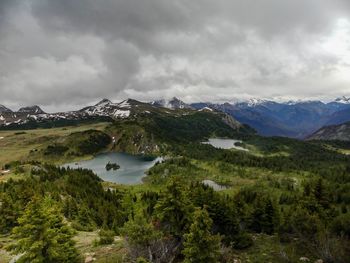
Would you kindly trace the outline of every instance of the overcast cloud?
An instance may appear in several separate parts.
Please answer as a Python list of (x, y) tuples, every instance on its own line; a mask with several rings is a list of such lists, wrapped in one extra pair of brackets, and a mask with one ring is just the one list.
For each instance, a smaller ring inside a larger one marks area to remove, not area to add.
[(342, 0), (171, 0), (0, 0), (0, 103), (15, 109), (20, 106), (37, 104), (50, 111), (75, 109), (106, 97), (116, 101), (129, 97), (145, 101), (176, 96), (188, 102), (203, 101), (229, 101), (254, 97), (262, 98), (295, 99), (331, 99), (344, 95), (350, 95), (350, 0)]

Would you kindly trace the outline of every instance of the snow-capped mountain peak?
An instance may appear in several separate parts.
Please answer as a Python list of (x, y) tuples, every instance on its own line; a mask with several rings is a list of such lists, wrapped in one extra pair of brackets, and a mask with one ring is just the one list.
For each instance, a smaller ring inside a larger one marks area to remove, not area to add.
[(256, 98), (250, 98), (252, 99), (243, 100), (235, 102), (231, 105), (234, 105), (244, 107), (254, 107), (265, 104), (265, 103), (269, 102), (268, 100)]
[(350, 104), (350, 97), (348, 97), (342, 96), (344, 97), (337, 98), (335, 101), (335, 102), (345, 104)]
[(103, 99), (99, 102), (96, 104), (94, 105), (96, 106), (103, 107), (107, 105), (113, 104), (110, 100), (105, 98), (106, 99)]
[(257, 106), (263, 104), (267, 102), (267, 100), (255, 98), (251, 98), (253, 99), (249, 99), (247, 102), (248, 106), (251, 107)]

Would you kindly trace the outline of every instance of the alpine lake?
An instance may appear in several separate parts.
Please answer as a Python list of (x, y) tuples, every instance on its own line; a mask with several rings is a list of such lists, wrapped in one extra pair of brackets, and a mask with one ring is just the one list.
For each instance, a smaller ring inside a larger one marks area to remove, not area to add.
[(240, 140), (230, 139), (214, 138), (210, 138), (208, 141), (204, 142), (201, 143), (205, 144), (209, 144), (216, 148), (223, 149), (234, 149), (244, 151), (248, 151), (248, 149), (246, 149), (238, 145), (236, 145), (242, 143), (242, 141)]
[[(91, 160), (81, 161), (73, 163), (68, 163), (62, 166), (65, 167), (90, 169), (99, 176), (102, 180), (115, 183), (121, 184), (125, 184), (129, 185), (142, 183), (142, 178), (146, 176), (145, 172), (153, 166), (158, 162), (161, 162), (163, 158), (159, 157), (155, 158), (142, 155), (133, 155), (125, 153), (105, 153), (97, 155)], [(112, 164), (116, 164), (120, 166), (119, 169), (114, 170), (114, 169), (107, 170), (106, 167), (108, 163)]]
[[(163, 162), (163, 157), (152, 157), (141, 155), (132, 155), (127, 153), (115, 152), (97, 154), (93, 159), (64, 164), (63, 167), (69, 167), (73, 169), (80, 168), (92, 170), (96, 174), (104, 181), (128, 185), (141, 184), (143, 179), (146, 175), (147, 170), (154, 166), (158, 162)], [(236, 145), (236, 143), (240, 143), (241, 141), (230, 139), (222, 139), (214, 138), (202, 143), (209, 144), (217, 148), (226, 149), (233, 149), (246, 151), (248, 150)], [(217, 185), (215, 182), (207, 181), (202, 182), (212, 187), (216, 190), (223, 190), (224, 186)], [(115, 169), (107, 169), (106, 165), (119, 166)]]

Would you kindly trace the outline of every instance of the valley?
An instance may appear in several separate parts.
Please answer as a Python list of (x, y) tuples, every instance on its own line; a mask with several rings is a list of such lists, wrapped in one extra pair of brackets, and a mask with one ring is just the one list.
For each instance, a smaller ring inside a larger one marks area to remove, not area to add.
[[(27, 213), (37, 212), (48, 220), (64, 220), (71, 230), (71, 262), (82, 262), (95, 258), (94, 262), (136, 262), (139, 257), (150, 260), (149, 249), (158, 262), (168, 262), (168, 257), (174, 257), (180, 263), (184, 256), (179, 249), (171, 250), (160, 257), (157, 250), (160, 244), (166, 248), (181, 244), (197, 210), (211, 218), (213, 234), (221, 237), (220, 262), (231, 262), (236, 259), (242, 262), (299, 262), (299, 258), (307, 258), (312, 262), (321, 259), (325, 262), (344, 262), (348, 255), (349, 234), (350, 182), (350, 145), (345, 141), (310, 140), (306, 141), (280, 137), (263, 137), (255, 133), (253, 129), (217, 110), (196, 110), (182, 106), (176, 110), (132, 101), (111, 105), (105, 100), (96, 106), (100, 112), (121, 112), (121, 107), (128, 107), (129, 115), (120, 115), (105, 122), (97, 119), (79, 122), (73, 125), (56, 120), (37, 122), (38, 128), (32, 129), (24, 124), (4, 128), (0, 133), (0, 163), (3, 171), (0, 177), (1, 219), (0, 255), (6, 263), (15, 256), (10, 254), (11, 244), (15, 245), (27, 234), (12, 234), (21, 229)], [(109, 163), (120, 165), (120, 169), (107, 171), (105, 166)], [(329, 254), (324, 254), (323, 246), (329, 246)], [(51, 213), (52, 206), (60, 213)], [(149, 231), (142, 235), (141, 229)], [(88, 108), (92, 113), (96, 108)], [(150, 243), (142, 243), (145, 238)], [(57, 228), (58, 233), (65, 230)]]

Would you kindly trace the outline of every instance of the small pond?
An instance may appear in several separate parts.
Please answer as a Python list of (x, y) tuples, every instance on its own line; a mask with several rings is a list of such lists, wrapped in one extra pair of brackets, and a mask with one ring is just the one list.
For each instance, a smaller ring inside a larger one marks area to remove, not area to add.
[[(100, 154), (89, 160), (70, 163), (63, 165), (65, 167), (90, 169), (99, 176), (102, 180), (122, 184), (137, 184), (142, 183), (142, 178), (146, 176), (145, 172), (157, 163), (163, 159), (159, 157), (157, 158), (152, 158), (141, 155), (133, 155), (125, 153), (103, 153), (105, 154)], [(106, 170), (106, 163), (114, 163), (119, 164), (120, 168), (116, 170), (111, 169), (110, 172)]]
[(228, 189), (228, 187), (223, 185), (218, 184), (215, 182), (211, 180), (204, 180), (201, 182), (205, 185), (212, 187), (215, 191), (219, 191), (223, 190)]
[(233, 149), (245, 151), (247, 151), (249, 150), (242, 147), (235, 145), (242, 142), (241, 140), (229, 139), (211, 138), (206, 142), (201, 142), (204, 144), (209, 144), (216, 148), (223, 149)]

